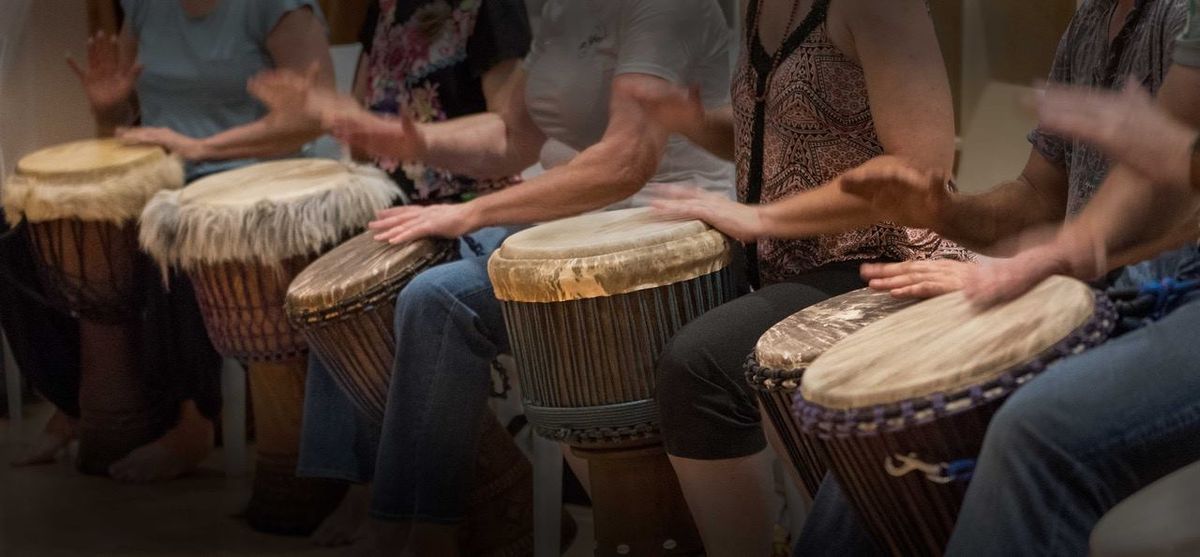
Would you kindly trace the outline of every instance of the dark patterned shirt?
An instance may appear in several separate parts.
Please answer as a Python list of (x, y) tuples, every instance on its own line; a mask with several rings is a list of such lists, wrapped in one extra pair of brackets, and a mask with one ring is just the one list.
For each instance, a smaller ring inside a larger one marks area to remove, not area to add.
[[(1087, 0), (1077, 11), (1061, 41), (1051, 70), (1050, 81), (1075, 85), (1109, 89), (1120, 88), (1127, 78), (1136, 80), (1153, 93), (1157, 93), (1170, 66), (1175, 40), (1183, 29), (1186, 17), (1186, 0), (1138, 0), (1116, 39), (1109, 43), (1109, 25), (1118, 0)], [(1092, 197), (1110, 169), (1110, 161), (1095, 148), (1081, 142), (1069, 140), (1035, 129), (1029, 137), (1034, 149), (1048, 160), (1064, 169), (1069, 176), (1068, 216), (1078, 214)]]
[[(531, 39), (523, 0), (381, 0), (371, 6), (361, 39), (368, 55), (368, 82), (367, 103), (371, 111), (390, 114), (404, 113), (419, 122), (437, 121), (487, 111), (481, 78), (488, 70), (504, 60), (521, 58), (527, 53)], [(464, 194), (476, 193), (507, 186), (512, 180), (480, 181), (417, 164), (402, 164), (393, 160), (378, 160), (380, 167), (389, 172), (413, 200), (423, 203), (456, 200)]]
[[(743, 52), (732, 88), (735, 119), (737, 176), (739, 200), (746, 201), (751, 180), (761, 180), (761, 203), (770, 203), (819, 186), (883, 153), (871, 113), (864, 69), (844, 55), (830, 39), (823, 22), (782, 61), (774, 73), (767, 93), (762, 176), (750, 176), (756, 88), (759, 72), (769, 69), (770, 60), (752, 32), (752, 43)], [(762, 239), (758, 245), (759, 270), (764, 284), (788, 280), (826, 264), (846, 261), (923, 259), (936, 257), (967, 258), (965, 250), (931, 232), (883, 223), (855, 231), (803, 239)]]

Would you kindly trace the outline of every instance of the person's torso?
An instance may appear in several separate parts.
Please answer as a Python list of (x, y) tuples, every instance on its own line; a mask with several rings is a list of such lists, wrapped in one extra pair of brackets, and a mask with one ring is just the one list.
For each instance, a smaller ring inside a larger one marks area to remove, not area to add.
[[(481, 78), (467, 62), (469, 54), (468, 46), (477, 24), (482, 0), (424, 0), (418, 1), (380, 0), (378, 19), (368, 59), (367, 105), (374, 112), (392, 114), (404, 113), (420, 122), (433, 122), (488, 111)], [(440, 202), (460, 199), (464, 194), (485, 192), (510, 185), (511, 179), (479, 181), (416, 163), (402, 164), (398, 161), (385, 159), (377, 161), (406, 191), (413, 200), (421, 202)], [(524, 17), (519, 13), (513, 12), (511, 17)]]
[[(759, 79), (770, 71), (773, 55), (767, 53), (754, 32), (748, 33), (732, 88), (736, 140), (735, 154), (739, 201), (771, 203), (822, 185), (884, 152), (873, 121), (864, 70), (833, 42), (823, 21), (787, 55), (781, 58), (766, 88), (760, 176), (751, 165)], [(779, 282), (829, 263), (878, 259), (901, 260), (939, 256), (963, 257), (966, 252), (930, 232), (881, 223), (856, 231), (802, 239), (766, 239), (758, 242), (758, 265), (764, 282)], [(759, 189), (758, 199), (749, 199), (753, 189)]]
[[(1122, 87), (1127, 78), (1135, 80), (1152, 93), (1157, 93), (1171, 64), (1174, 41), (1184, 27), (1186, 17), (1185, 0), (1139, 0), (1116, 39), (1109, 42), (1109, 27), (1117, 1), (1113, 0), (1090, 0), (1082, 5), (1075, 15), (1060, 47), (1052, 80), (1066, 82), (1072, 85), (1111, 89)], [(1068, 215), (1079, 214), (1107, 176), (1110, 164), (1106, 156), (1092, 146), (1077, 141), (1067, 144), (1064, 162), (1069, 176)]]
[[(247, 79), (273, 65), (264, 43), (251, 27), (250, 2), (221, 0), (210, 14), (197, 18), (188, 17), (180, 2), (172, 0), (141, 1), (132, 10), (127, 10), (138, 45), (138, 57), (144, 68), (136, 86), (142, 125), (169, 128), (190, 137), (203, 138), (255, 121), (264, 115), (265, 107), (246, 91)], [(248, 160), (197, 163), (189, 165), (188, 174), (192, 176), (205, 174), (246, 164)]]
[[(623, 10), (630, 4), (655, 0), (546, 0), (541, 13), (540, 27), (526, 64), (528, 74), (526, 100), (531, 118), (547, 137), (579, 151), (598, 143), (608, 126), (612, 83), (621, 61)], [(692, 31), (702, 38), (709, 48), (694, 53), (685, 68), (671, 68), (687, 82), (676, 85), (699, 84), (706, 106), (717, 107), (728, 103), (730, 61), (727, 52), (730, 31), (718, 6), (706, 0), (696, 0), (697, 9), (704, 13), (703, 27)], [(671, 136), (652, 183), (689, 183), (732, 196), (733, 171), (731, 166), (681, 137)], [(634, 196), (626, 205), (645, 204), (643, 196)], [(664, 33), (675, 32), (664, 27)]]

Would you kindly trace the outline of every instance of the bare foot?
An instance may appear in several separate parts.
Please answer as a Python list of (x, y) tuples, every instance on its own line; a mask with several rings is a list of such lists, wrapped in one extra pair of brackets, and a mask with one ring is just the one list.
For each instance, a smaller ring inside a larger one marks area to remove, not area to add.
[(10, 462), (13, 467), (21, 467), (53, 463), (57, 457), (77, 435), (76, 428), (76, 421), (66, 415), (60, 410), (56, 410), (36, 440), (29, 445), (28, 449)]
[(136, 449), (120, 460), (112, 464), (109, 469), (110, 476), (117, 481), (129, 483), (145, 483), (172, 479), (190, 472), (212, 452), (214, 445), (214, 431), (212, 422), (201, 414), (191, 400), (181, 404), (179, 423), (158, 439)]
[(369, 509), (370, 497), (370, 485), (352, 484), (348, 490), (337, 508), (328, 516), (311, 536), (311, 540), (315, 545), (325, 547), (339, 547), (353, 544), (361, 540), (365, 534), (363, 530)]

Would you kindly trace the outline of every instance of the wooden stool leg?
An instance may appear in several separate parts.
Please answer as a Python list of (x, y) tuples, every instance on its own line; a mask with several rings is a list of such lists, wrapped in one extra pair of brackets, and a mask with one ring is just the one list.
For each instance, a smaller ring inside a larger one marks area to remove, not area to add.
[(594, 449), (572, 448), (575, 454), (587, 460), (592, 488), (592, 497), (596, 535), (595, 555), (681, 555), (702, 554), (703, 547), (675, 474), (661, 444), (627, 449)]
[[(86, 474), (106, 475), (111, 464), (134, 449), (152, 441), (164, 430), (166, 416), (152, 416), (149, 401), (136, 364), (136, 329), (124, 324), (109, 324), (81, 318), (80, 323), (81, 354), (80, 413), (78, 468)], [(164, 415), (168, 410), (177, 412), (179, 408), (161, 409)]]
[(339, 503), (347, 487), (345, 483), (328, 480), (296, 477), (296, 468), (298, 457), (307, 359), (303, 357), (286, 361), (251, 363), (249, 367), (250, 387), (256, 427), (257, 455), (253, 491), (247, 511), (247, 520), (251, 527), (262, 532), (286, 535), (309, 535)]
[(225, 474), (229, 477), (243, 477), (248, 473), (247, 448), (247, 428), (246, 373), (243, 367), (234, 359), (226, 358), (223, 362), (221, 379), (222, 401), (222, 440)]

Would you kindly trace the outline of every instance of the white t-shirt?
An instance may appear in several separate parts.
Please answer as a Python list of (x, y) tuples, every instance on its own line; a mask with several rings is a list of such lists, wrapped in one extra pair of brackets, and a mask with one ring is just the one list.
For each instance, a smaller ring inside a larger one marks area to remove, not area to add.
[[(531, 118), (547, 136), (579, 152), (600, 141), (608, 125), (612, 81), (615, 76), (628, 73), (650, 74), (680, 85), (699, 84), (705, 106), (717, 107), (729, 104), (731, 65), (728, 50), (734, 40), (717, 0), (544, 0), (539, 28), (525, 62), (528, 75), (526, 99)], [(689, 183), (734, 197), (733, 166), (675, 135), (670, 140), (652, 183)], [(542, 160), (547, 169), (565, 161), (562, 156), (556, 161)], [(625, 204), (641, 205), (645, 201), (638, 195)]]

